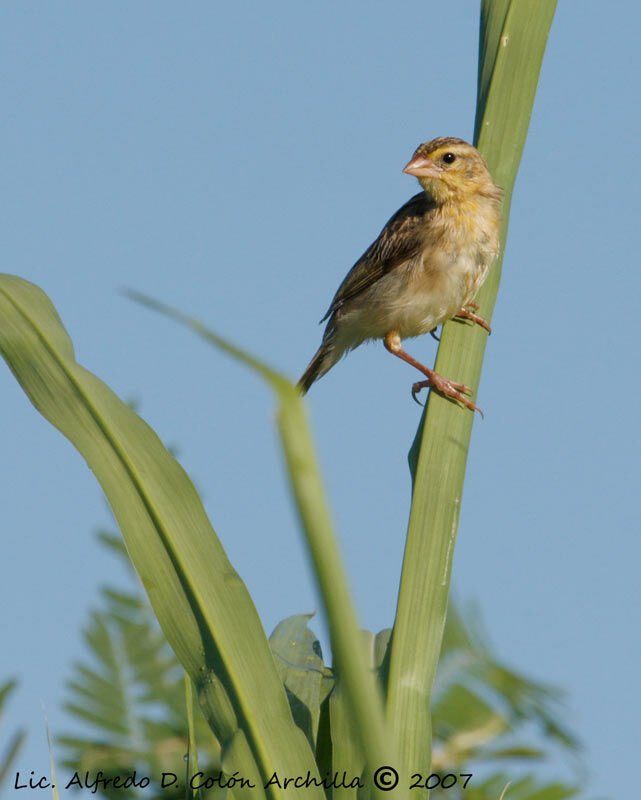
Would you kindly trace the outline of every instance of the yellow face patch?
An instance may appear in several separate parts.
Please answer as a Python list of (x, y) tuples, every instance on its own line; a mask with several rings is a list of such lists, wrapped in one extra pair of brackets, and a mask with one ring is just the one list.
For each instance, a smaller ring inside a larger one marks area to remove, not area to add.
[(441, 160), (442, 156), (446, 153), (453, 153), (456, 157), (458, 154), (452, 149), (444, 148), (440, 147), (430, 152), (426, 153), (428, 157), (437, 162)]

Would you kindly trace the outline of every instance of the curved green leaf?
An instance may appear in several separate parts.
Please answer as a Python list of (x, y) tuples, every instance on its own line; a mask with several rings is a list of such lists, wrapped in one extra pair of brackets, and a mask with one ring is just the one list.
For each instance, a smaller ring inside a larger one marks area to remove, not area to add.
[[(75, 445), (97, 477), (118, 522), (132, 560), (139, 573), (165, 635), (194, 682), (205, 716), (221, 744), (225, 767), (246, 776), (269, 776), (275, 771), (287, 775), (316, 770), (313, 754), (303, 734), (295, 725), (259, 619), (248, 592), (228, 560), (188, 476), (150, 428), (104, 384), (75, 361), (72, 344), (50, 300), (39, 288), (17, 277), (0, 274), (0, 351), (35, 407)], [(270, 787), (272, 797), (289, 796), (293, 791)], [(312, 796), (322, 797), (322, 790), (308, 789)], [(260, 798), (260, 789), (255, 789), (253, 799)]]

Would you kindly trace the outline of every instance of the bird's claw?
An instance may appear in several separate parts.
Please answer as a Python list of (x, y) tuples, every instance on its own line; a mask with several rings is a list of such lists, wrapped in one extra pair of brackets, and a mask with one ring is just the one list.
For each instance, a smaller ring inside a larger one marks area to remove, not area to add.
[(412, 392), (411, 390), (413, 400), (420, 406), (424, 408), (424, 404), (419, 401), (417, 397), (418, 394), (425, 385), (429, 382), (425, 381), (421, 381), (419, 382), (415, 382), (412, 386)]
[(433, 388), (445, 397), (460, 402), (472, 411), (478, 411), (483, 419), (484, 417), (483, 411), (464, 395), (471, 394), (472, 390), (466, 385), (450, 381), (435, 373), (434, 374), (426, 380), (415, 382), (412, 387), (412, 396), (416, 404), (423, 405), (417, 398), (418, 393), (424, 388)]
[[(468, 319), (484, 328), (488, 333), (489, 336), (492, 332), (489, 324), (485, 319), (474, 313), (478, 308), (477, 303), (469, 303), (460, 309), (455, 316), (461, 318)], [(474, 310), (469, 311), (470, 308)]]

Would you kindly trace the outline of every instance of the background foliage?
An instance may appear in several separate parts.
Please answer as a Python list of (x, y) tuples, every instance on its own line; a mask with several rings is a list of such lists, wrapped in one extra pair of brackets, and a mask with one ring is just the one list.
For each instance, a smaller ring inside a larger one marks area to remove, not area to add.
[[(161, 633), (141, 588), (132, 570), (127, 587), (102, 587), (100, 608), (91, 611), (84, 633), (86, 657), (75, 665), (67, 686), (66, 708), (76, 720), (77, 733), (59, 737), (66, 769), (126, 775), (137, 769), (139, 775), (159, 775), (163, 770), (183, 775), (187, 738), (184, 690), (180, 665)], [(496, 799), (509, 781), (509, 795), (517, 800), (555, 800), (575, 796), (577, 787), (554, 782), (546, 783), (536, 776), (541, 764), (554, 752), (577, 753), (578, 743), (563, 723), (563, 694), (520, 675), (499, 662), (481, 631), (480, 620), (471, 612), (464, 619), (455, 605), (450, 606), (434, 693), (434, 770), (444, 774), (472, 773), (475, 777), (467, 790), (436, 791), (433, 797)], [(269, 639), (295, 718), (314, 742), (319, 734), (319, 708), (327, 704), (333, 685), (332, 670), (324, 664), (320, 644), (308, 625), (311, 615), (297, 615), (280, 622)], [(220, 748), (197, 708), (195, 716), (200, 760), (199, 770), (215, 775), (220, 767)], [(119, 536), (101, 531), (100, 542), (130, 565)], [(184, 794), (156, 788), (149, 796), (170, 797)], [(123, 797), (122, 789), (102, 793), (109, 798)], [(532, 736), (537, 727), (543, 736)]]

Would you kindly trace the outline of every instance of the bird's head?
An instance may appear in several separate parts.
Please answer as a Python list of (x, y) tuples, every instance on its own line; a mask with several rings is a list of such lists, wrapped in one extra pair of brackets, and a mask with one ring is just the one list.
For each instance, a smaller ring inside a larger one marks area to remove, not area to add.
[(431, 198), (440, 203), (455, 199), (472, 198), (475, 194), (498, 200), (501, 196), (501, 190), (492, 180), (484, 160), (476, 148), (461, 139), (446, 137), (441, 137), (420, 145), (403, 171), (418, 178), (424, 190)]

